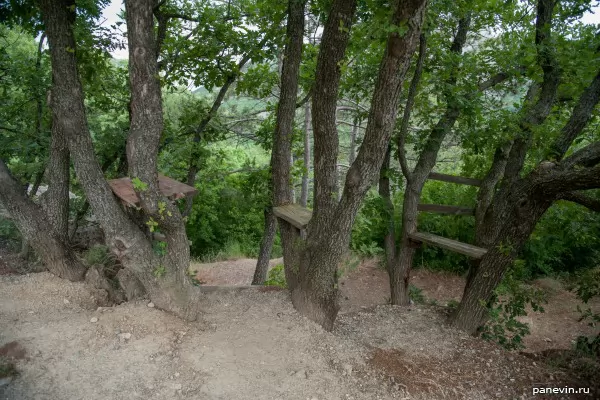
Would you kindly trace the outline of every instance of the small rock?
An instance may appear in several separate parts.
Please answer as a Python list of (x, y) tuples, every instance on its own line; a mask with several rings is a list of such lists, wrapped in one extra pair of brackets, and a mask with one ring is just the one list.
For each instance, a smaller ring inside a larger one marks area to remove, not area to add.
[(152, 308), (156, 307), (155, 306), (153, 302), (151, 302), (147, 304), (147, 307)]
[(174, 383), (170, 386), (175, 390), (182, 390), (182, 384), (178, 383)]
[(30, 311), (27, 313), (31, 314), (34, 314), (34, 311)]
[(300, 369), (294, 373), (294, 376), (300, 378), (307, 379), (307, 374), (306, 370), (302, 369)]
[(344, 373), (349, 376), (353, 373), (352, 372), (353, 368), (351, 364), (345, 364), (343, 365)]
[(132, 334), (128, 332), (126, 333), (121, 333), (118, 335), (121, 342), (126, 341), (130, 339), (131, 339)]
[(543, 340), (546, 342), (551, 342), (553, 341), (549, 338), (544, 338)]
[(94, 323), (98, 322), (98, 318), (96, 317), (92, 317), (90, 320), (91, 323)]
[(64, 298), (63, 301), (64, 304), (66, 305), (70, 303), (70, 301), (68, 299)]
[(173, 375), (176, 377), (179, 377), (180, 375), (181, 374), (177, 372)]
[(8, 385), (12, 380), (14, 378), (11, 376), (7, 376), (9, 377), (0, 378), (0, 387)]

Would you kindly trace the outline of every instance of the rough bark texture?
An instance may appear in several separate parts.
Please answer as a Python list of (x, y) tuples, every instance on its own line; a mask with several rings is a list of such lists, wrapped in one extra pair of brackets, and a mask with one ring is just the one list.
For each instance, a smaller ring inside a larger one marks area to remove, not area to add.
[(32, 247), (41, 258), (49, 271), (58, 276), (73, 281), (78, 281), (83, 279), (86, 270), (57, 232), (40, 206), (27, 197), (21, 185), (13, 178), (4, 162), (0, 159), (0, 203), (6, 208), (23, 237), (27, 239)]
[[(129, 65), (132, 96), (131, 113), (131, 127), (127, 147), (129, 170), (132, 177), (137, 177), (147, 185), (147, 190), (138, 193), (144, 211), (158, 222), (167, 237), (168, 251), (163, 258), (154, 253), (150, 242), (139, 228), (125, 214), (115, 199), (104, 177), (95, 155), (85, 113), (82, 85), (79, 80), (75, 56), (76, 48), (72, 28), (75, 17), (75, 2), (71, 0), (52, 1), (42, 0), (40, 3), (50, 49), (53, 76), (52, 105), (53, 120), (66, 137), (77, 176), (82, 185), (95, 216), (101, 224), (107, 238), (107, 243), (116, 254), (124, 266), (132, 270), (140, 280), (157, 306), (189, 319), (195, 319), (197, 315), (197, 292), (186, 277), (189, 258), (189, 249), (184, 227), (178, 210), (158, 193), (156, 157), (162, 126), (162, 111), (156, 61), (152, 9), (155, 2), (137, 1), (126, 1), (130, 58)], [(164, 213), (160, 212), (159, 202), (164, 203)]]
[[(159, 258), (151, 250), (142, 256), (152, 263), (153, 270), (146, 270), (138, 276), (157, 306), (173, 311), (187, 319), (195, 319), (197, 314), (197, 303), (199, 292), (190, 282), (187, 272), (189, 265), (189, 245), (182, 216), (177, 207), (161, 194), (158, 187), (157, 157), (163, 126), (161, 88), (158, 74), (157, 49), (154, 30), (153, 10), (157, 1), (129, 0), (125, 2), (128, 32), (129, 60), (129, 78), (131, 89), (131, 124), (127, 144), (127, 156), (130, 176), (139, 178), (143, 182), (148, 185), (146, 189), (137, 191), (144, 213), (158, 222), (160, 229), (165, 236), (167, 245), (166, 254)], [(157, 268), (165, 273), (156, 273)]]
[(252, 282), (252, 285), (262, 285), (267, 280), (270, 259), (277, 228), (277, 219), (271, 209), (266, 209), (264, 213), (265, 223), (263, 236), (260, 248), (255, 271)]
[[(391, 260), (388, 270), (390, 276), (391, 298), (392, 304), (401, 305), (409, 304), (408, 288), (410, 271), (416, 249), (408, 236), (417, 230), (417, 218), (418, 212), (417, 208), (420, 201), (421, 192), (429, 174), (435, 165), (440, 147), (445, 137), (451, 130), (460, 114), (460, 110), (449, 89), (456, 85), (460, 65), (458, 60), (452, 67), (447, 82), (447, 91), (444, 95), (446, 99), (446, 110), (431, 132), (420, 155), (413, 171), (409, 171), (402, 150), (399, 155), (407, 181), (403, 202), (402, 217), (402, 231), (398, 246), (394, 256)], [(456, 54), (461, 54), (466, 40), (472, 17), (468, 15), (459, 20), (457, 32), (451, 45), (450, 52)], [(403, 141), (400, 140), (405, 134), (401, 134), (399, 144), (403, 146)]]
[(48, 164), (46, 170), (46, 175), (48, 183), (48, 190), (44, 193), (42, 204), (50, 222), (63, 242), (68, 244), (69, 240), (68, 228), (69, 212), (70, 165), (69, 151), (63, 134), (57, 125), (53, 123), (50, 153)]
[(343, 59), (356, 4), (351, 1), (334, 1), (324, 30), (317, 64), (316, 81), (312, 107), (313, 115), (315, 182), (313, 217), (308, 227), (308, 234), (301, 260), (300, 268), (301, 284), (291, 293), (294, 306), (303, 314), (320, 324), (326, 329), (331, 329), (338, 312), (337, 289), (337, 268), (349, 244), (351, 229), (360, 204), (379, 172), (395, 124), (401, 86), (420, 33), (426, 1), (416, 0), (405, 2), (395, 1), (392, 24), (405, 26), (409, 29), (401, 36), (394, 32), (389, 35), (376, 84), (364, 140), (356, 159), (346, 175), (344, 190), (339, 204), (335, 195), (338, 137), (335, 124), (336, 108), (341, 63)]
[(304, 143), (304, 169), (302, 177), (302, 181), (300, 201), (300, 205), (306, 208), (308, 203), (309, 189), (309, 180), (311, 165), (311, 147), (310, 142), (311, 120), (311, 110), (310, 105), (307, 101), (304, 108)]
[[(285, 205), (293, 202), (293, 196), (291, 174), (292, 146), (293, 122), (295, 115), (299, 71), (302, 55), (302, 43), (304, 31), (304, 16), (305, 0), (290, 0), (288, 4), (287, 39), (281, 69), (281, 91), (276, 116), (276, 123), (273, 140), (272, 169), (273, 206)], [(293, 289), (297, 282), (298, 251), (295, 244), (300, 240), (299, 230), (285, 220), (279, 219), (278, 223), (282, 240), (285, 274), (288, 286)]]
[[(462, 301), (452, 321), (455, 326), (473, 334), (486, 321), (489, 303), (495, 289), (525, 243), (543, 214), (558, 198), (581, 202), (593, 208), (596, 204), (575, 191), (600, 187), (600, 142), (592, 143), (561, 161), (564, 155), (589, 121), (593, 111), (600, 98), (600, 83), (598, 73), (581, 95), (561, 133), (551, 148), (550, 156), (554, 162), (543, 161), (526, 177), (520, 178), (524, 158), (530, 146), (532, 126), (541, 124), (549, 115), (556, 98), (556, 91), (560, 74), (553, 52), (550, 35), (554, 1), (540, 0), (538, 4), (538, 15), (536, 23), (536, 44), (538, 48), (538, 62), (544, 73), (544, 80), (540, 86), (539, 95), (534, 105), (528, 108), (525, 101), (524, 116), (520, 125), (521, 130), (510, 152), (500, 189), (493, 194), (493, 199), (477, 221), (478, 241), (486, 245), (488, 252), (477, 266), (473, 267), (469, 274)], [(497, 156), (488, 175), (495, 174), (492, 170), (502, 164), (504, 156)], [(499, 149), (498, 154), (506, 149)]]

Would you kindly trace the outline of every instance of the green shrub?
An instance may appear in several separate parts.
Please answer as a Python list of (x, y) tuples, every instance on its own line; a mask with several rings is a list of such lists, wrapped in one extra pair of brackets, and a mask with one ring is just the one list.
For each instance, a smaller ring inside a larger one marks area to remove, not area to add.
[(271, 269), (268, 273), (268, 277), (264, 284), (267, 286), (275, 286), (283, 288), (287, 288), (287, 283), (285, 279), (284, 267), (282, 264), (278, 264)]
[(524, 337), (530, 333), (529, 326), (521, 322), (516, 318), (527, 315), (526, 308), (530, 304), (534, 312), (544, 312), (542, 305), (547, 302), (544, 290), (521, 283), (513, 274), (512, 270), (506, 274), (501, 285), (496, 289), (494, 297), (489, 305), (489, 318), (487, 323), (482, 329), (481, 333), (483, 338), (495, 342), (509, 350), (520, 349), (524, 347), (522, 341)]
[(426, 301), (425, 295), (423, 293), (422, 289), (419, 288), (411, 284), (409, 286), (409, 296), (412, 301), (416, 304), (424, 304)]
[(96, 244), (87, 250), (84, 254), (84, 260), (88, 266), (96, 265), (100, 265), (109, 266), (115, 263), (115, 256), (111, 253), (107, 246)]

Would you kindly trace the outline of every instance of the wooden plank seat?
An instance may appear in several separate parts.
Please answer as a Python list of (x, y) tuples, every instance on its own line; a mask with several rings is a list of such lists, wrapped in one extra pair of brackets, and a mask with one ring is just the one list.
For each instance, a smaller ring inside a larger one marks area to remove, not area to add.
[[(158, 178), (159, 189), (163, 195), (172, 200), (176, 200), (187, 196), (194, 195), (198, 192), (196, 189), (186, 184), (177, 181), (159, 173)], [(108, 180), (108, 183), (115, 195), (120, 198), (123, 203), (128, 206), (139, 206), (140, 200), (135, 192), (131, 179), (128, 176), (123, 178)]]
[(421, 232), (415, 232), (408, 235), (412, 241), (424, 243), (435, 246), (468, 256), (475, 259), (481, 259), (487, 252), (487, 250), (476, 246), (460, 242), (429, 233)]
[(289, 204), (285, 205), (279, 206), (273, 208), (273, 212), (277, 217), (282, 219), (288, 222), (297, 228), (301, 230), (306, 229), (309, 222), (312, 217), (312, 211), (297, 204)]
[(454, 206), (450, 205), (426, 204), (418, 204), (418, 211), (428, 212), (435, 213), (443, 214), (462, 215), (470, 215), (470, 216), (474, 215), (474, 209), (467, 207)]

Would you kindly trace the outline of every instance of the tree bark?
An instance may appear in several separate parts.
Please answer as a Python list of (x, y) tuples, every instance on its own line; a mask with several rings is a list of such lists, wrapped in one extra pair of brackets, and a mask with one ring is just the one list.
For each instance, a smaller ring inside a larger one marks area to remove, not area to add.
[[(287, 39), (281, 66), (281, 90), (276, 115), (276, 123), (273, 140), (272, 165), (273, 207), (293, 203), (293, 196), (291, 170), (292, 148), (293, 122), (295, 115), (299, 72), (302, 55), (302, 45), (304, 30), (304, 18), (305, 0), (290, 0), (288, 4)], [(286, 220), (278, 219), (278, 223), (283, 247), (284, 267), (286, 279), (289, 288), (293, 289), (297, 282), (298, 251), (295, 244), (300, 240), (300, 232)]]
[[(391, 298), (391, 303), (398, 305), (408, 305), (410, 300), (408, 294), (410, 271), (416, 249), (408, 236), (417, 230), (417, 223), (418, 207), (423, 187), (436, 162), (438, 152), (445, 137), (451, 130), (460, 115), (460, 110), (456, 104), (450, 89), (456, 85), (460, 64), (458, 57), (451, 67), (445, 95), (447, 106), (446, 110), (431, 132), (420, 155), (414, 170), (410, 172), (407, 166), (403, 148), (399, 153), (402, 168), (407, 180), (407, 184), (404, 195), (402, 214), (402, 230), (395, 257), (387, 268), (390, 276)], [(461, 55), (465, 44), (472, 17), (469, 14), (459, 20), (457, 32), (450, 48), (450, 54)], [(404, 133), (399, 136), (399, 145), (403, 145)], [(421, 50), (425, 51), (424, 40), (423, 38)], [(417, 82), (412, 93), (416, 92)], [(407, 128), (408, 121), (404, 121)], [(416, 74), (420, 72), (417, 68)]]
[(70, 159), (68, 147), (63, 134), (60, 130), (57, 124), (53, 124), (51, 142), (50, 155), (46, 171), (46, 175), (48, 183), (48, 189), (43, 196), (42, 206), (47, 215), (50, 222), (63, 242), (69, 244), (69, 234), (68, 229), (69, 215)]
[(409, 29), (401, 36), (396, 32), (390, 33), (381, 63), (374, 93), (364, 140), (355, 161), (347, 173), (342, 197), (339, 204), (335, 195), (336, 179), (335, 168), (337, 163), (338, 139), (335, 123), (337, 97), (340, 74), (340, 64), (343, 59), (356, 4), (352, 1), (334, 1), (324, 31), (317, 63), (315, 91), (313, 98), (313, 115), (315, 174), (314, 213), (308, 227), (308, 234), (301, 260), (300, 268), (301, 284), (291, 292), (293, 304), (302, 314), (322, 325), (326, 329), (332, 329), (338, 311), (337, 268), (349, 243), (352, 226), (362, 200), (379, 173), (396, 120), (399, 97), (402, 83), (420, 33), (426, 1), (414, 0), (406, 2), (395, 1), (391, 24), (405, 26)]
[(133, 271), (144, 286), (157, 307), (171, 311), (184, 318), (192, 320), (197, 317), (199, 291), (195, 290), (186, 275), (189, 259), (189, 248), (182, 220), (178, 210), (158, 193), (156, 161), (158, 145), (162, 128), (162, 110), (157, 69), (152, 10), (154, 3), (143, 1), (126, 1), (130, 59), (129, 66), (132, 97), (131, 112), (131, 127), (127, 145), (127, 152), (130, 175), (143, 181), (148, 190), (138, 191), (144, 213), (158, 222), (167, 239), (167, 253), (163, 258), (154, 253), (150, 242), (142, 231), (129, 219), (115, 199), (95, 156), (85, 113), (82, 87), (78, 75), (76, 60), (76, 45), (72, 29), (75, 18), (75, 2), (71, 0), (52, 1), (41, 0), (40, 5), (50, 48), (53, 75), (52, 104), (53, 120), (66, 137), (77, 176), (82, 185), (95, 216), (99, 220), (107, 238), (107, 243), (116, 254), (125, 267)]
[[(600, 187), (600, 142), (593, 143), (561, 161), (564, 155), (589, 122), (593, 111), (600, 98), (599, 73), (584, 91), (556, 141), (552, 144), (549, 156), (558, 163), (543, 161), (525, 178), (519, 178), (530, 140), (532, 126), (543, 122), (548, 116), (554, 101), (559, 73), (557, 62), (552, 59), (553, 50), (551, 44), (551, 19), (555, 2), (547, 0), (540, 0), (538, 4), (538, 18), (536, 22), (536, 44), (538, 48), (538, 62), (545, 73), (537, 102), (525, 112), (520, 136), (514, 141), (519, 147), (515, 152), (511, 149), (506, 168), (505, 179), (500, 190), (495, 193), (491, 203), (477, 221), (478, 241), (486, 245), (488, 251), (479, 264), (471, 269), (466, 284), (462, 302), (452, 320), (454, 325), (471, 333), (476, 333), (478, 328), (486, 321), (489, 303), (495, 289), (525, 243), (543, 214), (558, 198), (585, 202), (589, 200), (574, 191)], [(503, 163), (502, 157), (496, 157), (488, 176), (499, 163)], [(595, 203), (587, 203), (593, 207)]]
[(304, 147), (304, 169), (302, 177), (302, 183), (300, 201), (300, 205), (303, 207), (307, 207), (308, 202), (309, 188), (309, 180), (311, 165), (311, 152), (310, 141), (311, 119), (311, 112), (310, 103), (306, 102), (304, 109)]
[(277, 219), (271, 209), (266, 209), (264, 213), (265, 222), (265, 226), (258, 257), (257, 263), (252, 282), (252, 285), (262, 285), (267, 280), (270, 258), (271, 258), (272, 250), (277, 228)]
[(41, 258), (50, 272), (59, 277), (73, 281), (78, 281), (83, 279), (86, 269), (72, 252), (67, 244), (54, 228), (40, 206), (28, 198), (20, 184), (12, 177), (5, 163), (0, 159), (0, 202), (6, 208), (23, 237), (27, 239), (32, 247)]

